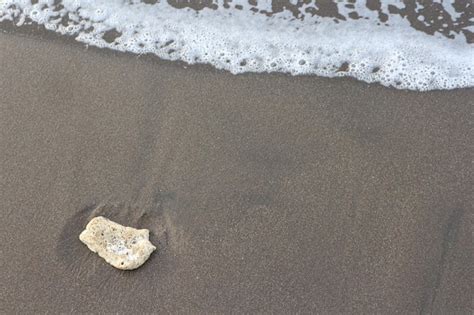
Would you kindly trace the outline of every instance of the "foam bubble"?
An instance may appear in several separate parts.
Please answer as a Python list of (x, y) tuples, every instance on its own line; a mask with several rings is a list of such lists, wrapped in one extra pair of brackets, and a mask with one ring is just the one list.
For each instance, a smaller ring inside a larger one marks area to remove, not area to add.
[[(369, 83), (376, 82), (401, 89), (424, 90), (461, 88), (474, 86), (474, 62), (472, 46), (467, 43), (461, 32), (448, 32), (443, 35), (443, 26), (446, 22), (441, 21), (439, 32), (429, 35), (411, 28), (406, 18), (400, 15), (387, 15), (391, 5), (393, 10), (402, 8), (382, 0), (379, 8), (368, 8), (360, 1), (353, 3), (337, 2), (334, 13), (323, 16), (309, 14), (320, 10), (317, 4), (306, 4), (296, 7), (297, 1), (291, 2), (296, 9), (273, 12), (272, 1), (261, 1), (251, 6), (248, 1), (218, 2), (216, 6), (198, 11), (189, 8), (177, 9), (163, 1), (151, 4), (136, 0), (37, 0), (33, 3), (28, 0), (2, 0), (0, 4), (0, 20), (13, 20), (18, 25), (31, 21), (65, 35), (73, 35), (79, 41), (95, 46), (140, 54), (151, 53), (168, 60), (181, 60), (191, 64), (198, 63), (207, 63), (235, 74), (246, 72), (282, 72), (297, 75), (317, 75), (331, 77), (350, 76)], [(451, 7), (447, 12), (458, 17), (459, 13)], [(415, 17), (416, 22), (424, 23), (425, 18)]]

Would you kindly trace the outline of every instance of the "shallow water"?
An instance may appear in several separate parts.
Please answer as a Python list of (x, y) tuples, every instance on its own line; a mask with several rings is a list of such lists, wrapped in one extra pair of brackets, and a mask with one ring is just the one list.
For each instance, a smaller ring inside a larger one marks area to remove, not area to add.
[(377, 0), (315, 1), (226, 1), (88, 0), (2, 0), (0, 6), (0, 21), (11, 20), (19, 26), (26, 24), (39, 24), (50, 30), (69, 36), (89, 45), (141, 54), (151, 53), (168, 60), (181, 60), (191, 64), (207, 63), (235, 74), (247, 72), (282, 72), (296, 75), (311, 74), (329, 77), (350, 76), (370, 83), (375, 82), (402, 89), (423, 90), (450, 89), (474, 86), (473, 27), (474, 8), (468, 1), (381, 1)]

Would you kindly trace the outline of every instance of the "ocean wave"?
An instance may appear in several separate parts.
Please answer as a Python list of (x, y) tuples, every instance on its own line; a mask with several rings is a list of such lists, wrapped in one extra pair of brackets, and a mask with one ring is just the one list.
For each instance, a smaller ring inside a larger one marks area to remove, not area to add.
[(376, 82), (401, 89), (421, 90), (450, 89), (474, 86), (473, 29), (473, 6), (467, 1), (385, 1), (378, 0), (317, 1), (297, 1), (239, 1), (221, 0), (217, 1), (95, 0), (0, 0), (0, 21), (12, 20), (18, 26), (26, 24), (39, 24), (52, 31), (69, 36), (89, 45), (139, 54), (151, 53), (168, 60), (180, 60), (190, 64), (207, 63), (235, 74), (247, 72), (281, 72), (296, 75), (317, 75), (329, 77), (350, 76), (369, 83)]

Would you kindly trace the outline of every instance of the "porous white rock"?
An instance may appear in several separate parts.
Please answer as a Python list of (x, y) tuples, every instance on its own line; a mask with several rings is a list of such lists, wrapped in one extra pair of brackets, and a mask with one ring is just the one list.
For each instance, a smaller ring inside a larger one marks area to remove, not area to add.
[(137, 229), (123, 226), (104, 217), (99, 216), (92, 219), (87, 225), (85, 230), (80, 234), (79, 239), (92, 251), (96, 253), (110, 264), (116, 268), (124, 270), (132, 270), (139, 267), (149, 258), (151, 254), (156, 248), (149, 240), (149, 229)]

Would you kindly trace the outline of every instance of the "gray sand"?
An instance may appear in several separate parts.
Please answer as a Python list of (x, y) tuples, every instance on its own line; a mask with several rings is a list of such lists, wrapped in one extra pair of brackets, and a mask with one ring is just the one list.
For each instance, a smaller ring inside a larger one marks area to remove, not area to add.
[[(184, 67), (180, 64), (81, 47), (58, 40), (0, 34), (0, 245), (0, 312), (215, 312), (262, 312), (445, 313), (472, 311), (471, 167), (472, 153), (471, 113), (474, 90), (463, 90), (422, 93), (395, 90), (350, 80), (278, 75), (233, 75), (203, 66)], [(132, 272), (114, 270), (77, 239), (90, 217), (102, 214), (122, 224), (151, 229), (151, 240), (159, 248), (142, 268)]]

